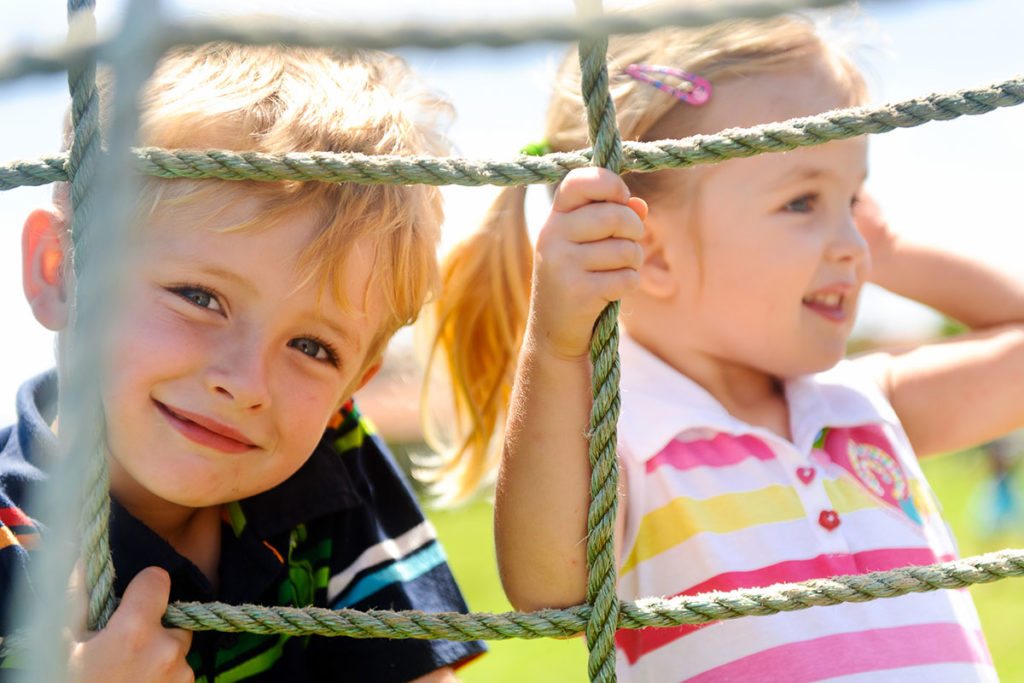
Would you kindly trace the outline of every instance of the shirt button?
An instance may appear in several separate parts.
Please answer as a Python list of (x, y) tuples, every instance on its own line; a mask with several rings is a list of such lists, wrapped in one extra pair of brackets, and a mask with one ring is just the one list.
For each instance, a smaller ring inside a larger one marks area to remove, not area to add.
[(840, 523), (840, 518), (837, 512), (833, 510), (823, 510), (819, 515), (818, 521), (821, 526), (827, 530), (831, 531), (838, 527)]
[(800, 467), (796, 469), (797, 478), (805, 485), (809, 485), (816, 475), (816, 471), (814, 467)]

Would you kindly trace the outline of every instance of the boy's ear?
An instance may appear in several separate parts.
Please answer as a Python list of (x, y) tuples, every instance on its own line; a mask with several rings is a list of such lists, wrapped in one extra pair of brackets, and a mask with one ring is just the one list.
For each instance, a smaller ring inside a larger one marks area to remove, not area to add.
[(63, 219), (52, 210), (36, 209), (28, 216), (23, 227), (22, 242), (22, 276), (24, 293), (36, 319), (49, 330), (58, 331), (66, 327), (68, 320), (68, 305), (64, 275), (65, 254), (63, 237), (66, 226)]
[(364, 372), (357, 385), (355, 391), (357, 391), (362, 388), (373, 379), (380, 370), (383, 363), (383, 359), (379, 359)]
[(661, 224), (649, 217), (645, 225), (645, 230), (640, 242), (644, 255), (644, 259), (639, 271), (639, 290), (651, 297), (659, 299), (671, 297), (675, 292), (678, 285), (666, 256)]

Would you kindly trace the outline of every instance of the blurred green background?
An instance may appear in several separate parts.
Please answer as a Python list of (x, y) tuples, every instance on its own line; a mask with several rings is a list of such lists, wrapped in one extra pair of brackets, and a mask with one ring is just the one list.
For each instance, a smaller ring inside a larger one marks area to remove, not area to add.
[[(979, 450), (928, 458), (924, 463), (925, 472), (943, 505), (944, 515), (954, 531), (963, 557), (1008, 547), (1024, 547), (1024, 524), (1018, 522), (1012, 530), (996, 534), (987, 532), (983, 521), (991, 485), (990, 463)], [(428, 512), (448, 553), (450, 563), (473, 611), (499, 612), (511, 609), (501, 590), (494, 558), (491, 507), (487, 502), (479, 501), (454, 510), (437, 510)], [(489, 653), (459, 672), (465, 683), (562, 682), (586, 681), (586, 648), (581, 638), (564, 640), (555, 639), (491, 641)], [(1024, 681), (1024, 646), (1019, 620), (1024, 611), (1024, 579), (1008, 579), (991, 584), (971, 587), (998, 672), (1003, 681)], [(1012, 489), (1024, 495), (1024, 476), (1018, 466)]]

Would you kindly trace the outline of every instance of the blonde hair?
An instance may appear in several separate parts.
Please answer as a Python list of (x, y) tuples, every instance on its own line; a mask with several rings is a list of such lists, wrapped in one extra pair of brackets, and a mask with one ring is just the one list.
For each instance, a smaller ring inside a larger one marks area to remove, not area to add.
[[(532, 249), (524, 218), (524, 187), (503, 189), (477, 232), (456, 247), (442, 265), (442, 293), (434, 307), (436, 326), (428, 367), (445, 369), (450, 379), (455, 420), (455, 444), (433, 444), (448, 451), (433, 476), (442, 496), (456, 500), (468, 496), (495, 471), (500, 451), (492, 444), (502, 425), (512, 389), (515, 366), (525, 327), (531, 288)], [(624, 68), (631, 63), (666, 65), (694, 72), (715, 84), (772, 71), (813, 59), (826, 59), (833, 65), (837, 82), (855, 104), (867, 96), (863, 78), (847, 60), (826, 45), (809, 19), (789, 16), (760, 21), (753, 20), (731, 21), (695, 30), (665, 29), (643, 35), (611, 38), (609, 48), (610, 91), (615, 105), (618, 124), (623, 140), (644, 141), (682, 137), (700, 132), (714, 121), (705, 121), (700, 110), (680, 104), (673, 96), (624, 75)], [(556, 153), (587, 147), (587, 124), (580, 89), (579, 65), (574, 51), (561, 63), (547, 117), (545, 140)], [(685, 169), (624, 176), (633, 193), (649, 199), (671, 183), (674, 192), (694, 190), (692, 179)]]
[[(140, 144), (167, 148), (218, 149), (272, 153), (324, 151), (376, 154), (442, 154), (448, 151), (443, 129), (452, 111), (448, 102), (416, 85), (406, 64), (396, 56), (374, 51), (353, 51), (213, 43), (174, 50), (163, 56), (141, 96)], [(139, 222), (160, 209), (185, 206), (200, 199), (221, 198), (226, 202), (241, 196), (258, 198), (262, 206), (258, 218), (228, 230), (268, 227), (301, 210), (313, 210), (320, 222), (320, 231), (301, 256), (300, 265), (343, 304), (348, 304), (342, 284), (346, 255), (354, 241), (369, 237), (376, 246), (370, 287), (383, 290), (388, 312), (367, 354), (366, 366), (374, 361), (395, 331), (415, 320), (425, 301), (437, 292), (439, 278), (436, 251), (443, 216), (439, 191), (435, 187), (289, 181), (166, 180), (144, 177), (135, 209)], [(58, 191), (58, 207), (68, 204), (66, 186)], [(100, 93), (110, 93), (109, 79), (100, 78)]]

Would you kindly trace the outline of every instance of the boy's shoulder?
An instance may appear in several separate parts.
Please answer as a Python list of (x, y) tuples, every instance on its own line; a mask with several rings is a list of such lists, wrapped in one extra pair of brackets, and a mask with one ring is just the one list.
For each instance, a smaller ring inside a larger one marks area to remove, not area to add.
[(56, 418), (57, 398), (57, 373), (52, 370), (32, 378), (21, 385), (16, 396), (16, 423), (0, 429), (0, 520), (6, 527), (13, 527), (9, 518), (22, 516), (15, 506), (23, 506), (34, 485), (46, 480), (45, 465), (53, 460), (57, 451), (57, 439), (49, 425)]
[(0, 633), (7, 633), (11, 597), (17, 588), (15, 582), (23, 575), (29, 551), (34, 550), (39, 543), (39, 524), (25, 512), (26, 504), (33, 497), (35, 487), (46, 480), (46, 475), (39, 465), (56, 454), (57, 441), (48, 424), (56, 415), (56, 373), (51, 371), (30, 379), (21, 386), (17, 393), (16, 404), (17, 418), (14, 424), (0, 429)]

